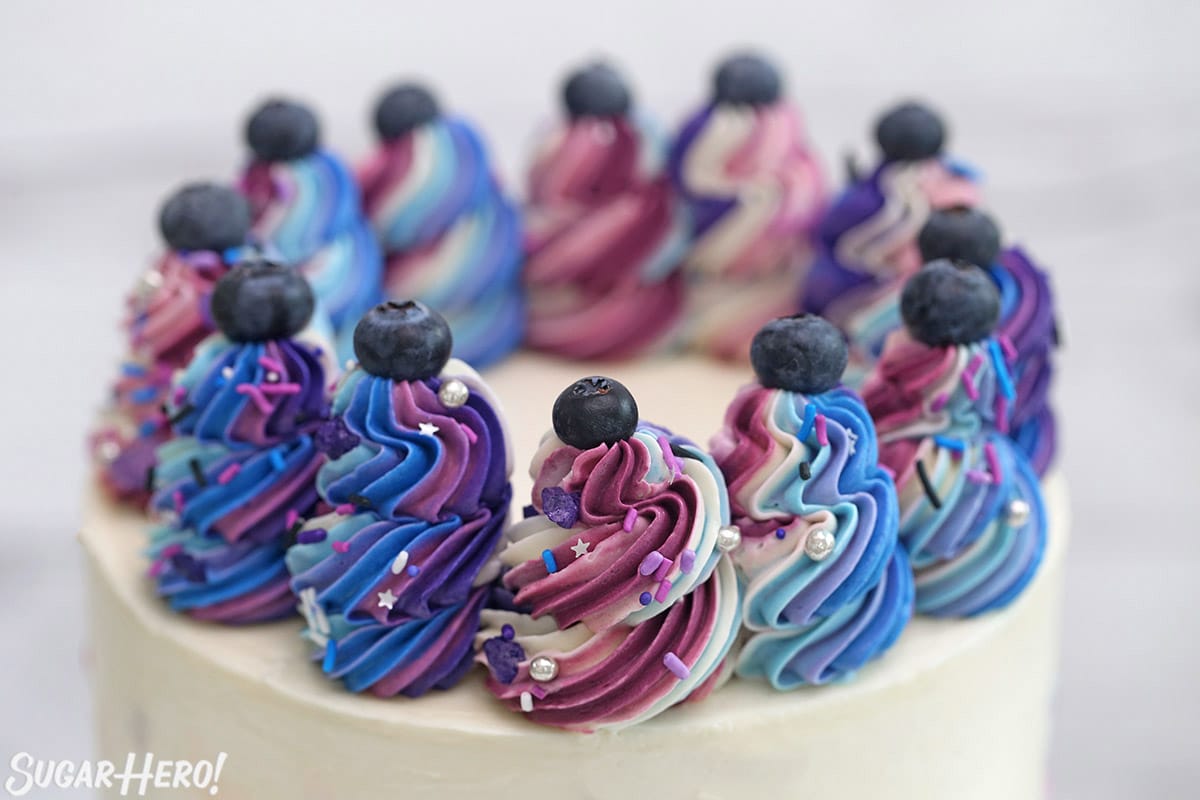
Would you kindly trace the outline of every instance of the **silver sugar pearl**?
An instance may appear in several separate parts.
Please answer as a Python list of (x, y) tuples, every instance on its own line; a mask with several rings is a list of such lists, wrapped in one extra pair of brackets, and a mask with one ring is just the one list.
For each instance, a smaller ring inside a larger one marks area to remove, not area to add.
[(439, 398), (443, 405), (448, 408), (457, 408), (463, 406), (469, 398), (469, 389), (461, 380), (455, 379), (451, 379), (444, 382), (440, 387), (438, 393)]
[(804, 547), (805, 553), (809, 558), (815, 561), (821, 561), (828, 557), (833, 551), (836, 543), (834, 535), (831, 531), (820, 529), (809, 532), (806, 538)]
[(1021, 527), (1029, 520), (1032, 510), (1030, 504), (1022, 498), (1015, 498), (1009, 502), (1006, 514), (1006, 521), (1012, 527)]
[(145, 289), (152, 290), (159, 288), (163, 282), (163, 274), (156, 269), (152, 269), (145, 272), (141, 277), (141, 281)]
[(120, 447), (118, 443), (109, 439), (100, 444), (98, 448), (98, 454), (101, 460), (106, 463), (112, 463), (120, 454)]
[(719, 550), (723, 552), (729, 552), (737, 548), (741, 542), (741, 536), (740, 529), (735, 525), (723, 526), (718, 530), (716, 543)]
[(539, 682), (547, 682), (552, 680), (558, 675), (558, 666), (555, 660), (546, 656), (537, 656), (530, 662), (529, 673), (532, 680)]

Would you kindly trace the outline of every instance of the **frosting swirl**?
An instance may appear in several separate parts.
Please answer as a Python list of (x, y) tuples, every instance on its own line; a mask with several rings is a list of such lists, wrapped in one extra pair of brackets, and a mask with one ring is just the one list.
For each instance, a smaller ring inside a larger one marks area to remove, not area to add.
[(881, 443), (880, 462), (895, 474), (901, 507), (900, 540), (907, 546), (916, 575), (916, 611), (941, 616), (970, 616), (1007, 605), (1024, 589), (1039, 567), (1046, 538), (1045, 512), (1037, 479), (1026, 458), (996, 428), (1007, 418), (1015, 392), (1003, 347), (994, 339), (969, 346), (930, 348), (913, 340), (904, 330), (891, 335), (877, 369), (868, 382), (864, 397), (875, 418)]
[(484, 147), (477, 133), (463, 120), (440, 117), (394, 140), (382, 143), (358, 173), (365, 211), (388, 257), (385, 283), (388, 296), (419, 300), (440, 311), (454, 332), (455, 356), (480, 367), (504, 357), (519, 344), (524, 330), (524, 301), (519, 284), (522, 255), (519, 213), (494, 180)]
[(555, 130), (541, 146), (530, 169), (524, 280), (529, 296), (529, 327), (527, 338), (529, 346), (576, 359), (628, 358), (661, 342), (674, 330), (683, 306), (684, 286), (679, 266), (686, 248), (687, 232), (667, 177), (660, 172), (660, 146), (645, 129), (626, 117), (601, 118), (583, 116)]
[(824, 179), (806, 140), (798, 111), (786, 102), (756, 107), (708, 104), (685, 123), (670, 153), (670, 174), (691, 215), (694, 242), (685, 262), (693, 282), (687, 315), (696, 345), (719, 357), (744, 359), (749, 341), (765, 321), (791, 312), (803, 270), (810, 257), (809, 239), (822, 210), (826, 192)]
[(776, 688), (787, 689), (805, 682), (824, 682), (853, 672), (892, 643), (912, 614), (912, 583), (903, 552), (896, 556), (897, 504), (892, 480), (878, 467), (874, 427), (859, 397), (843, 387), (811, 396), (753, 385), (742, 388), (728, 410), (724, 427), (714, 438), (712, 451), (728, 481), (734, 520), (742, 532), (742, 544), (732, 555), (744, 582), (743, 621), (751, 636), (738, 661), (739, 675), (767, 677)]

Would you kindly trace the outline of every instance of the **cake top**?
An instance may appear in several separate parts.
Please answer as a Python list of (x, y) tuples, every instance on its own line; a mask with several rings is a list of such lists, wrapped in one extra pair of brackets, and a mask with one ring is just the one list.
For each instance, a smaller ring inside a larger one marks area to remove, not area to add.
[(1001, 249), (1001, 235), (999, 227), (990, 216), (976, 209), (962, 207), (934, 210), (918, 235), (918, 245), (924, 263), (941, 259), (961, 260), (984, 268), (995, 261)]
[(940, 155), (945, 142), (946, 129), (941, 117), (932, 109), (920, 103), (909, 101), (900, 104), (888, 110), (878, 119), (875, 129), (875, 136), (886, 162), (923, 160)]
[(808, 394), (819, 394), (833, 388), (839, 384), (848, 361), (848, 348), (844, 335), (828, 321), (816, 315), (800, 314), (773, 320), (762, 327), (752, 341), (750, 351), (751, 361), (760, 382), (764, 387)]
[(276, 98), (267, 101), (258, 107), (248, 120), (245, 129), (246, 140), (256, 158), (262, 161), (291, 161), (310, 155), (318, 149), (320, 136), (319, 124), (313, 111), (305, 105), (286, 99)]
[(306, 280), (294, 270), (266, 260), (257, 259), (243, 262), (217, 281), (211, 300), (212, 317), (220, 330), (231, 341), (243, 343), (267, 341), (288, 338), (301, 331), (312, 317), (316, 300)]
[(1000, 299), (998, 291), (989, 276), (979, 267), (968, 262), (943, 259), (928, 264), (908, 280), (901, 293), (900, 308), (905, 325), (915, 339), (931, 347), (964, 345), (980, 341), (991, 335), (999, 319)]
[(396, 85), (386, 91), (377, 103), (374, 113), (374, 126), (380, 138), (388, 142), (403, 138), (415, 129), (436, 119), (441, 113), (440, 107), (432, 92), (423, 85), (413, 82), (404, 82)]
[(560, 393), (554, 404), (552, 415), (554, 432), (562, 442), (579, 449), (585, 450), (604, 444), (610, 445), (633, 436), (637, 426), (639, 415), (637, 403), (627, 388), (616, 380), (601, 376), (590, 376), (577, 381)]
[(449, 359), (454, 339), (448, 324), (442, 316), (419, 301), (410, 300), (401, 302), (388, 301), (375, 306), (364, 315), (355, 328), (353, 336), (354, 352), (362, 368), (371, 375), (399, 381), (426, 380), (439, 374)]
[(631, 92), (621, 75), (608, 63), (596, 62), (571, 72), (562, 86), (562, 99), (570, 119), (585, 117), (607, 118), (626, 115), (632, 106)]
[(713, 78), (713, 100), (718, 103), (758, 106), (774, 104), (782, 96), (782, 80), (778, 71), (772, 63), (758, 53), (744, 52), (728, 57), (719, 64)]
[(193, 182), (184, 185), (170, 195), (161, 207), (158, 220), (159, 230), (170, 248), (181, 251), (223, 251), (244, 244), (251, 226), (251, 212), (247, 200), (233, 188), (209, 182)]

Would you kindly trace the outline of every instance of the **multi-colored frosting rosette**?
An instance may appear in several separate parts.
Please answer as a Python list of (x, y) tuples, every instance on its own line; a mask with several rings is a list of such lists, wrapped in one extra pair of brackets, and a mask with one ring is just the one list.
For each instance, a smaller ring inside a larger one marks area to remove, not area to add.
[(1016, 395), (1011, 404), (1011, 420), (997, 418), (997, 426), (1011, 437), (1028, 457), (1039, 476), (1044, 475), (1053, 459), (1056, 448), (1056, 419), (1047, 399), (1053, 378), (1052, 354), (1058, 343), (1058, 326), (1053, 293), (1048, 276), (1020, 246), (1001, 249), (1000, 229), (992, 218), (976, 209), (956, 208), (933, 212), (917, 240), (925, 261), (947, 258), (964, 260), (986, 269), (1000, 292), (1000, 318), (995, 334), (1005, 349), (1014, 353), (1011, 366)]
[(526, 518), (512, 527), (500, 555), (509, 602), (485, 610), (478, 645), (480, 662), (489, 667), (488, 688), (504, 705), (538, 723), (578, 731), (617, 729), (644, 721), (685, 700), (701, 700), (727, 675), (726, 658), (735, 642), (739, 621), (738, 582), (731, 562), (721, 554), (729, 536), (729, 504), (722, 475), (708, 455), (688, 441), (638, 419), (637, 406), (627, 389), (615, 380), (596, 376), (579, 380), (560, 395), (554, 406), (554, 429), (543, 440), (530, 468), (535, 482)]
[(361, 208), (359, 190), (351, 170), (338, 155), (321, 146), (318, 119), (308, 107), (291, 101), (276, 99), (262, 104), (247, 121), (245, 137), (253, 157), (240, 178), (240, 187), (250, 201), (254, 216), (254, 233), (271, 255), (300, 270), (310, 283), (323, 310), (338, 332), (338, 352), (346, 359), (352, 351), (349, 340), (356, 320), (383, 297), (383, 263), (380, 248)]
[(846, 333), (851, 345), (847, 382), (858, 386), (880, 353), (886, 335), (902, 325), (895, 302), (906, 279), (924, 264), (917, 246), (917, 236), (933, 209), (977, 205), (980, 191), (970, 170), (943, 156), (947, 128), (939, 115), (925, 105), (907, 102), (888, 110), (876, 123), (875, 136), (882, 153), (881, 163), (865, 176), (851, 175), (851, 181), (825, 213), (817, 229), (818, 255), (805, 280), (800, 299), (802, 310), (823, 315)]
[(793, 312), (802, 277), (812, 257), (811, 236), (825, 205), (826, 182), (808, 142), (798, 110), (783, 98), (780, 75), (772, 65), (756, 55), (739, 55), (722, 62), (715, 75), (712, 98), (684, 124), (670, 153), (670, 174), (689, 211), (694, 239), (684, 265), (690, 281), (686, 317), (691, 341), (697, 348), (723, 359), (745, 359), (750, 340), (766, 321)]
[(688, 228), (664, 167), (665, 145), (647, 121), (632, 109), (631, 94), (623, 78), (607, 65), (597, 63), (578, 69), (567, 78), (562, 94), (567, 119), (550, 130), (538, 146), (528, 175), (529, 203), (526, 213), (526, 261), (523, 274), (529, 305), (527, 344), (532, 348), (576, 359), (627, 359), (667, 345), (677, 331), (685, 296), (681, 263), (688, 245)]
[(196, 345), (215, 330), (208, 307), (214, 285), (245, 252), (251, 222), (248, 204), (234, 189), (209, 183), (189, 183), (170, 195), (159, 212), (159, 228), (167, 250), (143, 276), (127, 300), (127, 315), (124, 325), (128, 348), (99, 429), (92, 438), (93, 455), (99, 460), (101, 480), (114, 497), (139, 504), (148, 501), (151, 488), (148, 475), (155, 462), (155, 449), (171, 436), (164, 411), (174, 371), (187, 365)]
[(894, 643), (913, 614), (913, 579), (904, 547), (897, 543), (899, 512), (894, 482), (878, 465), (874, 424), (858, 395), (839, 385), (849, 355), (842, 333), (820, 317), (805, 315), (768, 322), (752, 342), (751, 359), (759, 381), (740, 390), (727, 412), (724, 428), (713, 439), (712, 454), (727, 479), (739, 545), (730, 553), (743, 581), (742, 619), (748, 633), (737, 662), (738, 675), (764, 679), (781, 690), (847, 678)]
[(162, 523), (151, 531), (149, 552), (157, 590), (173, 608), (198, 618), (232, 624), (270, 620), (290, 614), (294, 609), (283, 559), (289, 535), (317, 505), (315, 478), (323, 457), (313, 437), (328, 409), (324, 391), (330, 348), (297, 338), (311, 317), (315, 300), (305, 280), (293, 269), (261, 260), (240, 265), (217, 282), (210, 307), (220, 332), (204, 341), (174, 384), (166, 407), (175, 437), (159, 448), (152, 507)]
[(511, 496), (511, 447), (496, 397), (467, 364), (450, 358), (452, 335), (447, 322), (422, 304), (387, 302), (371, 310), (356, 327), (354, 341), (359, 365), (344, 377), (335, 393), (332, 419), (318, 443), (330, 457), (317, 476), (318, 491), (333, 511), (306, 523), (286, 555), (293, 586), (308, 624), (305, 635), (314, 644), (323, 672), (356, 692), (414, 696), (455, 685), (471, 665), (480, 612), (499, 569), (494, 555), (507, 521)]
[(906, 329), (892, 333), (863, 393), (880, 439), (880, 463), (894, 474), (900, 501), (900, 540), (907, 547), (915, 574), (917, 612), (937, 616), (969, 616), (1005, 607), (1029, 584), (1041, 563), (1047, 534), (1046, 518), (1038, 477), (1026, 457), (1002, 431), (1017, 393), (1010, 366), (1016, 353), (992, 335), (1000, 313), (1000, 296), (986, 272), (966, 261), (933, 261), (909, 280), (900, 299)]
[(472, 126), (458, 117), (443, 114), (433, 96), (421, 86), (403, 83), (387, 92), (377, 105), (374, 122), (381, 142), (359, 171), (364, 208), (386, 254), (386, 295), (396, 298), (414, 298), (440, 311), (454, 330), (454, 356), (479, 368), (498, 361), (518, 346), (525, 332), (525, 303), (520, 284), (522, 241), (520, 213), (496, 181), (483, 142)]

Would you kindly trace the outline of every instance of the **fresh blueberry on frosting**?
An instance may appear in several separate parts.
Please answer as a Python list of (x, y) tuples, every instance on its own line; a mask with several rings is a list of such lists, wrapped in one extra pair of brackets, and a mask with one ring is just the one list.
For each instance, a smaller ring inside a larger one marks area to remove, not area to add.
[(843, 334), (829, 322), (816, 315), (801, 314), (774, 320), (763, 326), (753, 339), (750, 350), (751, 362), (760, 382), (764, 387), (808, 394), (818, 394), (838, 386), (848, 360), (848, 348)]
[(996, 260), (1001, 248), (999, 227), (990, 216), (976, 209), (963, 207), (934, 211), (919, 233), (918, 244), (923, 261), (927, 263), (941, 259), (960, 260), (986, 268)]
[(964, 261), (938, 260), (926, 265), (905, 284), (900, 301), (901, 315), (908, 330), (915, 339), (931, 347), (970, 344), (984, 339), (992, 333), (999, 319), (1000, 299), (995, 285), (987, 274), (977, 266)]
[(245, 133), (247, 142), (257, 158), (263, 161), (290, 161), (310, 155), (319, 147), (319, 126), (315, 115), (307, 106), (285, 99), (272, 99), (263, 104), (252, 114), (247, 123)]
[(393, 141), (403, 137), (415, 129), (436, 119), (441, 113), (437, 101), (431, 92), (423, 86), (415, 83), (404, 83), (395, 86), (387, 91), (378, 102), (374, 115), (375, 129), (384, 141)]
[(937, 156), (942, 150), (946, 134), (945, 127), (940, 117), (927, 106), (913, 102), (905, 102), (882, 114), (876, 125), (875, 135), (886, 161), (919, 161)]
[(555, 434), (565, 443), (581, 450), (587, 450), (603, 444), (611, 444), (629, 438), (636, 430), (639, 414), (636, 402), (629, 390), (615, 379), (599, 376), (591, 376), (577, 381), (563, 391), (554, 402), (552, 417)]
[(188, 183), (172, 194), (160, 208), (159, 227), (163, 237), (171, 248), (180, 251), (221, 251), (244, 245), (251, 226), (251, 214), (249, 205), (243, 196), (232, 188), (206, 182)]
[(595, 63), (572, 72), (563, 86), (563, 101), (569, 116), (573, 119), (584, 117), (602, 118), (626, 115), (631, 107), (631, 93), (623, 78), (609, 64)]
[(306, 280), (296, 270), (265, 260), (245, 261), (216, 283), (211, 302), (212, 317), (223, 334), (233, 342), (260, 342), (288, 338), (301, 331), (312, 316), (314, 309), (314, 296)]
[(714, 101), (734, 105), (768, 105), (777, 102), (781, 96), (782, 82), (779, 72), (771, 63), (759, 55), (751, 53), (741, 53), (725, 59), (719, 66), (714, 76)]
[(453, 341), (449, 326), (443, 317), (419, 301), (410, 300), (401, 302), (390, 301), (377, 305), (366, 313), (354, 330), (354, 352), (360, 364), (369, 374), (398, 381), (424, 380), (438, 375), (450, 357)]

